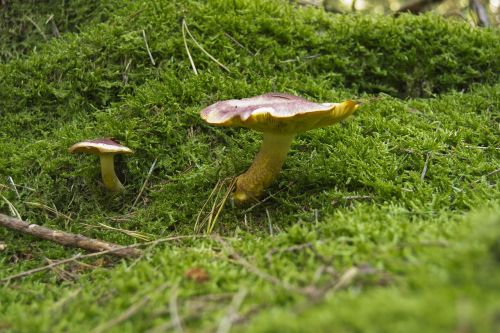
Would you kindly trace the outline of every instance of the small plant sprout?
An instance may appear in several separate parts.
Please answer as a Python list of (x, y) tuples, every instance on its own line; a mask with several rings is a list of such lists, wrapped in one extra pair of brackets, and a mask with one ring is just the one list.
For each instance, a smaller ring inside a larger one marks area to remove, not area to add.
[(100, 139), (83, 141), (75, 144), (69, 148), (69, 153), (81, 152), (95, 154), (100, 157), (101, 171), (102, 179), (105, 187), (112, 192), (123, 192), (124, 187), (116, 175), (114, 165), (114, 156), (117, 154), (133, 154), (132, 150), (122, 145), (113, 139), (104, 138)]
[(236, 203), (244, 203), (257, 199), (279, 174), (291, 144), (296, 134), (313, 129), (332, 125), (350, 116), (359, 107), (356, 102), (349, 100), (339, 103), (315, 103), (300, 97), (281, 93), (270, 93), (262, 95), (238, 100), (229, 100), (217, 102), (201, 111), (201, 116), (207, 123), (219, 126), (240, 126), (250, 128), (263, 133), (263, 142), (259, 152), (248, 170), (236, 178), (236, 190), (233, 196)]

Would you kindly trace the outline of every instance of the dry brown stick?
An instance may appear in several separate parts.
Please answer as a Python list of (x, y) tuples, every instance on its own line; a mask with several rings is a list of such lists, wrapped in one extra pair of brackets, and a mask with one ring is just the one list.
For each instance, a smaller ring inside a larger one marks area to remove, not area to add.
[(113, 250), (110, 254), (123, 258), (128, 257), (137, 257), (143, 252), (134, 248), (128, 248), (120, 245), (86, 237), (82, 235), (70, 233), (62, 231), (50, 229), (36, 224), (31, 224), (22, 220), (2, 214), (0, 214), (0, 225), (5, 227), (11, 229), (43, 239), (52, 241), (59, 244), (66, 246), (76, 247), (90, 251), (95, 252), (106, 250)]

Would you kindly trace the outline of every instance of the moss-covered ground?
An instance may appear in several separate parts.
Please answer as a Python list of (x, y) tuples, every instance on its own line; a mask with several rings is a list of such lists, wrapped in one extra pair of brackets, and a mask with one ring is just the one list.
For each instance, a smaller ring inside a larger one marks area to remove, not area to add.
[[(500, 329), (500, 209), (499, 199), (500, 37), (498, 29), (477, 29), (462, 22), (433, 15), (388, 17), (338, 16), (311, 8), (297, 8), (284, 1), (145, 1), (104, 3), (103, 18), (75, 18), (68, 31), (48, 41), (27, 39), (36, 46), (36, 52), (13, 46), (0, 66), (0, 211), (39, 224), (126, 245), (175, 236), (190, 236), (143, 247), (146, 255), (137, 260), (120, 261), (105, 257), (81, 260), (0, 285), (0, 332), (119, 332), (207, 331), (444, 332), (494, 332)], [(319, 101), (360, 100), (364, 104), (350, 120), (336, 126), (311, 131), (297, 137), (280, 176), (260, 203), (242, 209), (228, 201), (216, 219), (215, 214), (231, 179), (249, 166), (262, 137), (245, 129), (214, 128), (202, 122), (198, 111), (217, 100), (251, 96), (270, 91), (293, 93)], [(82, 252), (0, 229), (0, 279)], [(103, 190), (96, 156), (70, 155), (66, 149), (78, 140), (114, 136), (136, 152), (116, 163), (127, 190), (123, 195), (112, 195)], [(194, 74), (186, 51), (181, 27), (183, 18), (197, 42), (230, 70), (226, 71), (199, 49), (188, 34), (185, 40), (199, 75)], [(1, 45), (10, 37), (0, 30)]]

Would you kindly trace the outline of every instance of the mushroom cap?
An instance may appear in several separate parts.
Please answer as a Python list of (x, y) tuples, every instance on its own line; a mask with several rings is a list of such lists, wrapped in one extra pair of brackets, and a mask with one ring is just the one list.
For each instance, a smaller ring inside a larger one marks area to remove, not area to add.
[(70, 147), (69, 150), (70, 153), (78, 152), (82, 152), (100, 155), (105, 154), (131, 154), (134, 152), (129, 148), (122, 145), (116, 141), (112, 139), (106, 138), (101, 138), (103, 139), (88, 140), (77, 143)]
[(300, 133), (312, 129), (331, 125), (346, 118), (354, 112), (358, 106), (356, 102), (349, 100), (339, 103), (316, 103), (297, 96), (281, 93), (269, 93), (249, 98), (221, 101), (211, 105), (201, 111), (201, 116), (207, 123), (219, 126), (238, 126), (247, 127), (259, 131), (286, 134)]

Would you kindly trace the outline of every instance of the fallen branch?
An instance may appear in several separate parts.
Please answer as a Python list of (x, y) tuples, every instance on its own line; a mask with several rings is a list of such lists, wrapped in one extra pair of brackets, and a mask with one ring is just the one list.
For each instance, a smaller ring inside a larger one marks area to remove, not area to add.
[(112, 250), (109, 254), (124, 258), (129, 257), (136, 257), (138, 256), (143, 252), (137, 249), (125, 247), (120, 245), (86, 237), (82, 235), (70, 233), (62, 231), (50, 229), (36, 224), (31, 224), (22, 220), (2, 214), (0, 214), (0, 225), (5, 227), (11, 229), (43, 239), (52, 241), (61, 245), (79, 248), (94, 252), (98, 252), (106, 250)]

